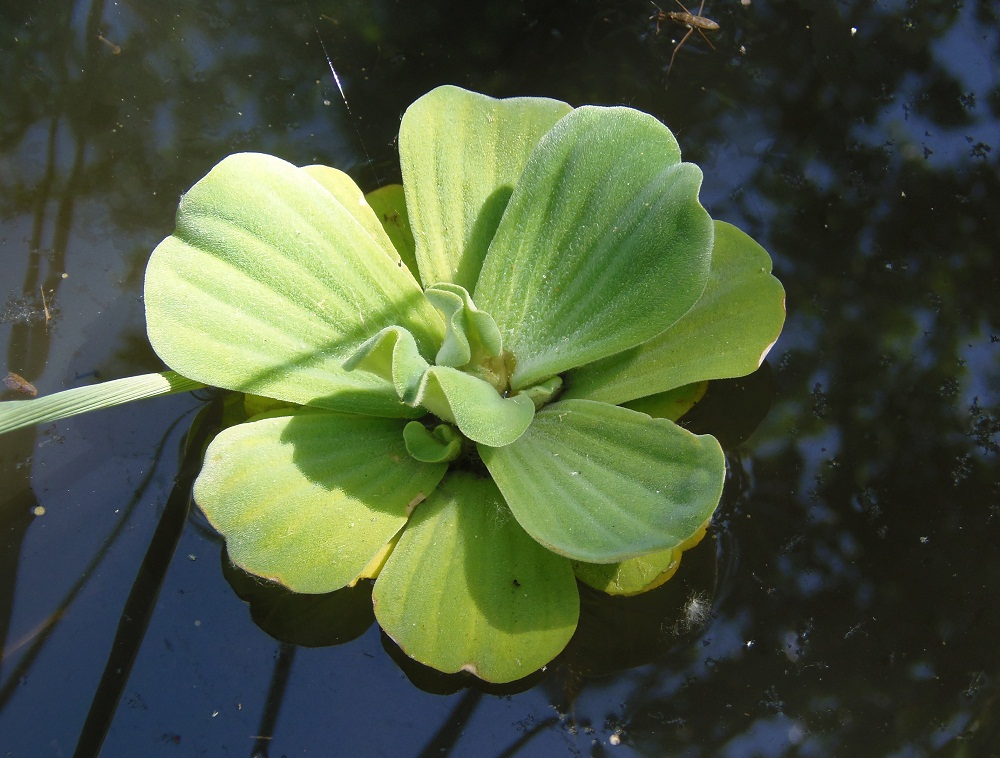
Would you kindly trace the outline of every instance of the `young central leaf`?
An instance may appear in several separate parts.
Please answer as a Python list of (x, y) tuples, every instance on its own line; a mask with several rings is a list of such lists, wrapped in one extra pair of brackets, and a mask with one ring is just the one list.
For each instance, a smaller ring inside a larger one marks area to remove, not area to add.
[(428, 411), (444, 421), (455, 424), (464, 435), (475, 442), (494, 447), (510, 444), (524, 433), (534, 416), (535, 407), (531, 398), (525, 395), (503, 398), (494, 385), (474, 375), (446, 365), (431, 366), (421, 355), (413, 337), (408, 331), (399, 327), (388, 327), (362, 345), (343, 365), (349, 371), (360, 369), (391, 380), (401, 400), (408, 405)]
[(508, 361), (504, 354), (501, 334), (493, 318), (487, 313), (476, 308), (469, 293), (459, 285), (448, 283), (441, 283), (426, 289), (425, 295), (444, 317), (446, 328), (446, 336), (436, 357), (437, 365), (459, 368), (490, 383), (503, 395), (508, 389)]

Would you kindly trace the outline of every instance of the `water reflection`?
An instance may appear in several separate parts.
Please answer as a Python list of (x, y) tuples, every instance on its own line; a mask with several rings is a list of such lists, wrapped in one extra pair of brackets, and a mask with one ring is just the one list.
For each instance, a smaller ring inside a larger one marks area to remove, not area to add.
[[(706, 3), (705, 13), (722, 25), (710, 48), (685, 45), (666, 84), (670, 34), (656, 35), (648, 3), (549, 3), (542, 9), (507, 3), (433, 2), (412, 10), (390, 2), (36, 2), (0, 8), (5, 43), (0, 128), (0, 345), (7, 365), (43, 391), (160, 368), (145, 342), (140, 279), (148, 251), (169, 231), (178, 196), (226, 153), (262, 149), (301, 164), (321, 161), (350, 171), (366, 188), (398, 178), (393, 141), (402, 109), (430, 88), (446, 81), (498, 95), (547, 95), (574, 103), (625, 103), (653, 112), (677, 132), (686, 156), (705, 168), (704, 198), (713, 215), (746, 228), (771, 251), (788, 293), (789, 321), (772, 358), (777, 399), (762, 427), (730, 456), (731, 478), (717, 528), (729, 550), (708, 624), (652, 663), (602, 678), (568, 669), (511, 698), (428, 695), (410, 685), (387, 659), (375, 629), (339, 648), (285, 651), (255, 628), (217, 569), (215, 543), (188, 528), (109, 735), (108, 755), (179, 744), (214, 749), (211, 733), (248, 752), (265, 724), (273, 753), (338, 744), (349, 752), (411, 754), (428, 745), (458, 752), (483, 744), (504, 755), (587, 753), (717, 755), (925, 754), (940, 749), (982, 751), (1000, 739), (996, 718), (1000, 492), (997, 464), (1000, 339), (996, 273), (1000, 86), (1000, 36), (996, 3)], [(5, 637), (0, 728), (15, 753), (46, 755), (73, 750), (122, 609), (173, 475), (147, 463), (166, 429), (196, 401), (179, 401), (0, 438), (0, 631)], [(153, 478), (131, 529), (109, 549), (115, 569), (87, 574), (86, 565), (116, 533), (114, 516), (148, 474)], [(52, 618), (51, 640), (30, 662), (15, 641)], [(64, 615), (52, 615), (80, 575), (91, 579)], [(319, 39), (340, 75), (354, 118), (344, 109)], [(384, 728), (359, 730), (375, 708), (391, 711)], [(279, 712), (266, 703), (271, 682), (287, 701)], [(24, 729), (45, 713), (46, 729)]]

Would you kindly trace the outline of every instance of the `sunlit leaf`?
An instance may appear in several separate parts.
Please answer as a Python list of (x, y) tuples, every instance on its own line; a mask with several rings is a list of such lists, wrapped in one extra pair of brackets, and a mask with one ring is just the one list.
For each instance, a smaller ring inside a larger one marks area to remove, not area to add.
[(573, 566), (576, 577), (589, 586), (606, 593), (617, 595), (633, 595), (648, 591), (663, 584), (673, 576), (680, 564), (681, 550), (677, 548), (668, 549), (629, 559), (621, 562), (597, 564), (573, 561)]
[(407, 109), (400, 124), (399, 149), (408, 212), (413, 232), (421, 281), (427, 286), (443, 282), (457, 283), (472, 293), (484, 257), (513, 188), (528, 157), (542, 135), (572, 108), (563, 102), (541, 98), (516, 98), (499, 100), (451, 86), (441, 86), (420, 98)]
[(545, 135), (527, 163), (496, 232), (473, 295), (476, 305), (491, 314), (500, 328), (506, 349), (517, 358), (511, 387), (518, 390), (559, 373), (634, 346), (657, 335), (681, 317), (702, 294), (708, 275), (713, 232), (711, 219), (697, 199), (703, 175), (694, 164), (680, 163), (680, 153), (672, 133), (653, 117), (631, 109), (584, 106), (563, 118)]
[(529, 426), (535, 413), (535, 405), (528, 395), (501, 397), (492, 385), (474, 376), (446, 366), (434, 366), (426, 372), (419, 396), (419, 404), (441, 418), (455, 423), (466, 437), (476, 442), (494, 446), (508, 445), (521, 436)]
[(172, 371), (140, 375), (67, 390), (29, 400), (0, 402), (0, 434), (31, 425), (53, 421), (146, 398), (200, 389), (204, 384), (186, 378)]
[(414, 277), (419, 277), (415, 254), (415, 244), (406, 206), (404, 190), (402, 184), (391, 184), (379, 188), (367, 194), (366, 198), (392, 243), (398, 255)]
[(383, 629), (410, 657), (446, 673), (466, 670), (490, 682), (505, 682), (520, 679), (547, 663), (561, 651), (572, 635), (579, 615), (579, 594), (569, 561), (542, 548), (524, 532), (511, 515), (499, 491), (490, 480), (459, 471), (451, 474), (415, 513), (376, 582), (373, 595), (376, 616)]
[(724, 455), (714, 437), (694, 435), (671, 422), (615, 406), (584, 400), (565, 400), (547, 406), (537, 413), (529, 429), (515, 442), (499, 449), (479, 445), (480, 453), (519, 523), (538, 541), (558, 553), (589, 563), (610, 563), (677, 546), (695, 532), (715, 510), (721, 496), (725, 471)]
[(145, 293), (148, 332), (152, 345), (168, 365), (189, 377), (213, 385), (293, 402), (384, 416), (412, 415), (385, 380), (362, 372), (347, 373), (340, 365), (363, 341), (391, 323), (406, 327), (431, 355), (444, 335), (442, 321), (406, 268), (397, 265), (368, 229), (308, 172), (271, 156), (239, 153), (222, 161), (181, 199), (175, 232), (155, 249), (147, 267)]
[(404, 420), (368, 418), (332, 412), (307, 410), (284, 416), (261, 419), (232, 427), (220, 433), (208, 448), (203, 469), (194, 486), (194, 499), (217, 530), (225, 536), (230, 558), (243, 569), (278, 582), (297, 592), (320, 593), (333, 591), (354, 582), (404, 524), (410, 509), (432, 491), (447, 469), (445, 464), (418, 463), (406, 452), (402, 434)]
[(670, 328), (644, 344), (568, 373), (566, 396), (592, 399), (617, 404), (702, 380), (738, 377), (749, 374), (758, 368), (780, 333), (785, 318), (785, 294), (781, 283), (771, 274), (772, 262), (767, 252), (746, 234), (729, 224), (716, 221), (712, 265), (708, 285), (695, 306)]
[(319, 183), (358, 221), (377, 245), (382, 248), (394, 263), (399, 267), (401, 259), (376, 212), (369, 204), (367, 198), (351, 177), (346, 173), (331, 167), (320, 165), (302, 166), (302, 170)]

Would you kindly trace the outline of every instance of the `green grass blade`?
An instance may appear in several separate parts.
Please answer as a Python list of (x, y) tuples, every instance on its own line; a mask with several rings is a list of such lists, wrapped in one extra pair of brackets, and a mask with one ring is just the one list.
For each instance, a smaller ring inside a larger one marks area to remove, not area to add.
[(0, 402), (0, 435), (26, 426), (58, 420), (84, 413), (151, 397), (195, 390), (206, 386), (171, 371), (165, 371), (120, 379), (89, 386), (71, 389), (31, 400)]

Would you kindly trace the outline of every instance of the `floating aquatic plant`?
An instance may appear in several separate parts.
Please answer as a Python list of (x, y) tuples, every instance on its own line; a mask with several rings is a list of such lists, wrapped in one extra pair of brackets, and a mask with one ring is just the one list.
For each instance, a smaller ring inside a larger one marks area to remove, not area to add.
[(296, 167), (276, 157), (248, 153), (228, 156), (181, 198), (175, 231), (153, 251), (145, 277), (148, 338), (171, 371), (2, 405), (0, 429), (204, 384), (245, 393), (250, 419), (222, 431), (209, 446), (193, 492), (196, 503), (226, 539), (229, 556), (239, 567), (301, 593), (326, 593), (373, 578), (375, 614), (382, 627), (410, 657), (445, 672), (467, 670), (488, 681), (507, 682), (528, 675), (554, 658), (572, 637), (579, 614), (578, 580), (608, 592), (633, 595), (659, 585), (675, 571), (682, 551), (698, 540), (721, 497), (726, 465), (719, 443), (673, 423), (711, 379), (747, 375), (759, 366), (783, 325), (785, 299), (766, 252), (739, 229), (712, 219), (698, 201), (702, 172), (682, 159), (674, 135), (652, 116), (624, 107), (579, 107), (543, 98), (496, 99), (444, 86), (419, 99), (405, 113), (398, 138), (404, 187), (385, 187), (366, 196), (345, 173), (323, 166)]

